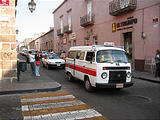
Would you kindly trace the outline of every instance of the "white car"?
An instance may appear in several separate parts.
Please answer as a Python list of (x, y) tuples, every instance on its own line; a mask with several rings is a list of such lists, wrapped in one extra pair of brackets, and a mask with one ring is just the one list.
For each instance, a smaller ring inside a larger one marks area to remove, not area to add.
[(43, 67), (47, 67), (45, 68), (50, 69), (51, 67), (55, 68), (59, 67), (60, 68), (65, 68), (65, 60), (62, 59), (58, 56), (60, 55), (54, 54), (47, 54), (49, 55), (45, 55), (43, 59), (42, 57), (42, 61)]

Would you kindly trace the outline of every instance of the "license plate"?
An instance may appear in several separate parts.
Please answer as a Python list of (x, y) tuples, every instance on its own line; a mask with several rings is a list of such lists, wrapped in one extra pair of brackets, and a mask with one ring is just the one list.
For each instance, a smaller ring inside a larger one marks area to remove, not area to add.
[(60, 66), (60, 64), (57, 64), (57, 66)]
[(123, 88), (123, 84), (116, 84), (116, 88)]

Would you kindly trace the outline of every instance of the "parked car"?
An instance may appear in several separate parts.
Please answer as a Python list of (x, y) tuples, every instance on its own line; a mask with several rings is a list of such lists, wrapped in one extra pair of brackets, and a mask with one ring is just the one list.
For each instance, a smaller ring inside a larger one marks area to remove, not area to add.
[(47, 51), (41, 51), (41, 54), (40, 54), (42, 58), (46, 56), (48, 53)]
[(65, 60), (62, 59), (58, 56), (60, 55), (54, 54), (47, 54), (49, 55), (45, 55), (43, 59), (42, 57), (42, 61), (43, 67), (47, 67), (45, 68), (50, 69), (51, 67), (56, 68), (65, 68)]

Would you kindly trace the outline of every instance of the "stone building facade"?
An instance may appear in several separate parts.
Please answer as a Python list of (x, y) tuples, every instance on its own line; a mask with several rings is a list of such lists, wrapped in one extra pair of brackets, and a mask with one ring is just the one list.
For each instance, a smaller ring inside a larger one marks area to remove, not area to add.
[(16, 0), (0, 0), (0, 80), (4, 80), (8, 79), (10, 80), (17, 79), (17, 60), (16, 43), (16, 39), (15, 22), (15, 12)]
[(38, 44), (37, 42), (38, 45), (40, 45), (36, 48), (40, 51), (49, 51), (47, 52), (53, 51), (54, 47), (53, 49), (54, 44), (53, 46), (54, 40), (54, 30), (52, 27), (52, 29), (37, 39)]
[(54, 29), (52, 28), (51, 30), (44, 34), (39, 37), (31, 42), (30, 41), (29, 47), (30, 45), (30, 49), (34, 49), (40, 51), (46, 51), (50, 52), (53, 51), (54, 47), (53, 42), (54, 44)]
[(116, 46), (123, 46), (127, 54), (129, 60), (132, 64), (133, 68), (134, 69), (142, 71), (145, 70), (152, 69), (152, 65), (154, 64), (154, 57), (156, 49), (160, 49), (160, 1), (158, 0), (77, 0), (64, 0), (64, 2), (53, 12), (54, 16), (54, 30), (55, 28), (54, 37), (54, 41), (55, 41), (54, 45), (55, 51), (59, 51), (61, 49), (67, 52), (71, 46), (92, 45), (97, 44), (102, 45), (106, 42), (114, 42)]
[(30, 42), (27, 47), (31, 49), (37, 50), (36, 49), (36, 40), (34, 40)]

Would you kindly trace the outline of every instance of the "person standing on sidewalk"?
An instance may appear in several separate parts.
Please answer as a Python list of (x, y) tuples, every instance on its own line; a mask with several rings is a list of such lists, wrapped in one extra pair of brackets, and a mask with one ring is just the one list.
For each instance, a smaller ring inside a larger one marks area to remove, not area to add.
[(35, 74), (35, 62), (34, 64), (35, 60), (35, 56), (33, 54), (32, 56), (32, 51), (29, 51), (29, 60), (31, 67), (32, 73)]
[(36, 51), (35, 60), (36, 61), (35, 74), (37, 77), (41, 75), (39, 73), (40, 63), (40, 55), (39, 51)]
[(63, 51), (60, 56), (62, 59), (66, 60), (66, 56), (65, 51)]
[(156, 65), (156, 68), (155, 77), (160, 77), (160, 52), (157, 48), (155, 58)]

